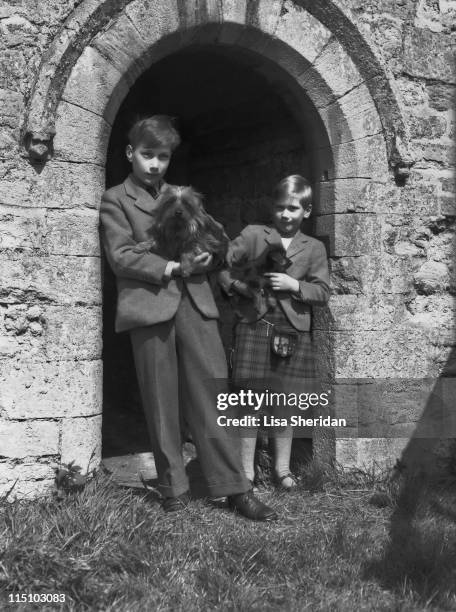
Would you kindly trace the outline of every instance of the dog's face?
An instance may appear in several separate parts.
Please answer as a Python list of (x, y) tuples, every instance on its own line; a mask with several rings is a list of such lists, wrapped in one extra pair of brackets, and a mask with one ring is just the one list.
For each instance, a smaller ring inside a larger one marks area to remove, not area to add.
[(168, 237), (177, 237), (183, 234), (187, 237), (196, 234), (203, 223), (203, 209), (200, 196), (191, 187), (178, 187), (170, 186), (164, 194), (162, 202), (156, 212), (156, 228), (158, 232)]
[(268, 285), (268, 279), (262, 275), (271, 272), (284, 272), (292, 262), (286, 255), (285, 249), (281, 246), (277, 245), (271, 245), (255, 260), (250, 262), (246, 265), (241, 265), (240, 268), (242, 272), (242, 280), (248, 284), (253, 290), (261, 289)]

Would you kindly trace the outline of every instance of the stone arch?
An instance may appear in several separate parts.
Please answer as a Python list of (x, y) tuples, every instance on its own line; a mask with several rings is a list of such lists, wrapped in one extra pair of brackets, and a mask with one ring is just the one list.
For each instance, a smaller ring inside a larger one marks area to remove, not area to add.
[[(252, 0), (248, 1), (152, 3), (148, 0), (105, 2), (86, 0), (77, 8), (52, 46), (41, 67), (29, 105), (29, 111), (23, 131), (26, 145), (34, 163), (52, 157), (49, 163), (80, 164), (81, 171), (104, 168), (108, 140), (113, 120), (131, 85), (153, 63), (169, 54), (193, 45), (222, 45), (245, 50), (256, 70), (263, 72), (287, 99), (296, 118), (309, 126), (309, 99), (326, 129), (328, 144), (324, 145), (316, 138), (315, 154), (321, 162), (322, 171), (316, 225), (317, 234), (329, 237), (330, 250), (340, 286), (331, 307), (336, 315), (320, 313), (316, 318), (316, 331), (325, 350), (326, 368), (341, 376), (367, 376), (373, 371), (354, 359), (343, 364), (344, 357), (325, 330), (346, 306), (340, 296), (349, 292), (353, 279), (354, 258), (364, 257), (379, 246), (378, 202), (369, 197), (369, 183), (386, 186), (394, 175), (402, 179), (409, 167), (404, 126), (398, 105), (388, 79), (371, 50), (346, 15), (330, 1), (322, 2), (318, 8), (310, 2)], [(96, 207), (104, 184), (98, 184), (86, 206)], [(364, 270), (368, 284), (378, 272), (374, 267)], [(343, 258), (348, 253), (353, 260), (347, 263)], [(353, 215), (357, 210), (369, 214)]]

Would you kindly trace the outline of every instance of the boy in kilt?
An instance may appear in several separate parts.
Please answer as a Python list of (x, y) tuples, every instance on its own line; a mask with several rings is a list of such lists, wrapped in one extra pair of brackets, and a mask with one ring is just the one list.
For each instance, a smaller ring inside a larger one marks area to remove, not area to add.
[[(249, 225), (230, 243), (227, 256), (227, 268), (219, 273), (219, 282), (227, 294), (232, 296), (238, 320), (235, 329), (232, 381), (235, 387), (279, 392), (301, 390), (307, 379), (314, 379), (315, 372), (311, 333), (311, 305), (323, 305), (329, 300), (329, 274), (325, 247), (320, 241), (305, 234), (300, 229), (302, 221), (311, 214), (312, 189), (308, 181), (300, 175), (292, 175), (282, 180), (275, 189), (272, 208), (272, 225)], [(274, 474), (277, 484), (282, 488), (288, 490), (296, 486), (296, 480), (290, 471), (290, 459), (293, 434), (291, 424), (287, 425), (274, 439)], [(256, 262), (265, 261), (265, 254), (281, 251), (284, 256), (280, 267), (261, 275), (268, 283), (260, 290), (253, 290), (246, 277), (245, 270), (251, 275)], [(241, 438), (241, 455), (244, 472), (250, 481), (254, 482), (254, 455), (258, 428), (251, 427)]]

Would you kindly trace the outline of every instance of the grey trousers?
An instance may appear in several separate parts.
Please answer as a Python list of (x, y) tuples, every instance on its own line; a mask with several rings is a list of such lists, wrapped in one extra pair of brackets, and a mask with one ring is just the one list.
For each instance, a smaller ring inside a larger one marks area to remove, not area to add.
[(182, 455), (181, 423), (184, 418), (191, 432), (209, 495), (215, 497), (247, 492), (250, 486), (242, 471), (238, 440), (216, 424), (217, 411), (215, 394), (208, 381), (227, 378), (226, 358), (215, 319), (205, 319), (195, 307), (188, 293), (184, 288), (181, 301), (174, 319), (147, 327), (137, 328), (130, 331), (136, 370), (158, 476), (160, 492), (166, 497), (178, 496), (188, 490), (189, 486)]

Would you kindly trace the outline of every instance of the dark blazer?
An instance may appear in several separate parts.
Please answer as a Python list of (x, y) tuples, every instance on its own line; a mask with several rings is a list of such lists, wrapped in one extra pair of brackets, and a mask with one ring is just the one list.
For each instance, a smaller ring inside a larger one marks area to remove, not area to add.
[(210, 318), (219, 318), (219, 313), (206, 274), (192, 275), (186, 279), (174, 278), (164, 282), (163, 277), (168, 260), (160, 255), (139, 249), (137, 244), (151, 238), (150, 232), (154, 222), (154, 211), (160, 203), (161, 194), (155, 198), (139, 184), (131, 173), (124, 182), (108, 190), (103, 194), (100, 211), (102, 242), (110, 265), (117, 279), (118, 299), (115, 329), (119, 332), (138, 327), (147, 326), (169, 320), (175, 315), (181, 298), (182, 291), (185, 285), (195, 305), (203, 316)]
[[(326, 251), (322, 242), (299, 231), (290, 244), (286, 252), (287, 257), (291, 260), (290, 266), (286, 269), (286, 273), (299, 281), (299, 293), (279, 292), (274, 293), (290, 323), (299, 331), (309, 331), (311, 327), (311, 305), (324, 305), (328, 301), (330, 293), (329, 284), (329, 275)], [(282, 246), (280, 235), (275, 228), (263, 225), (248, 225), (237, 238), (230, 243), (227, 256), (227, 263), (229, 267), (243, 264), (259, 258), (270, 245)], [(253, 306), (253, 301), (246, 298), (241, 297), (237, 305), (237, 310), (243, 322), (252, 322), (260, 319), (266, 314), (266, 308), (258, 312)], [(231, 284), (236, 278), (240, 278), (233, 269), (227, 269), (219, 273), (219, 281), (222, 287), (227, 293), (231, 293)]]

